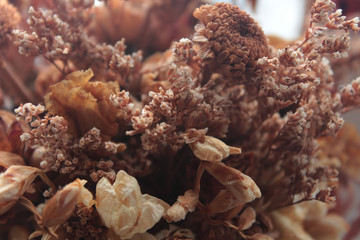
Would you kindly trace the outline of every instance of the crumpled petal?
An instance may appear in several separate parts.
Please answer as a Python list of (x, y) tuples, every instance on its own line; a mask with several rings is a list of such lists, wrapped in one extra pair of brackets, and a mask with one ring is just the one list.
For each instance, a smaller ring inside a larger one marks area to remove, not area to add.
[(96, 208), (105, 226), (106, 226), (116, 233), (121, 238), (127, 239), (132, 237), (137, 233), (144, 233), (158, 222), (164, 213), (164, 208), (160, 205), (141, 194), (140, 188), (135, 178), (129, 175), (124, 171), (119, 171), (116, 177), (116, 179), (113, 185), (106, 178), (102, 178), (97, 184), (96, 189)]

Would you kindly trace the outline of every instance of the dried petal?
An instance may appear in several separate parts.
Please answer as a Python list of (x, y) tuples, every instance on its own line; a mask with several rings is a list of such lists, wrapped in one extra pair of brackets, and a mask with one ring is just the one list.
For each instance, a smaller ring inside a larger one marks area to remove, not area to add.
[(239, 217), (237, 226), (238, 226), (240, 230), (245, 230), (251, 227), (254, 222), (255, 222), (256, 218), (256, 211), (251, 207), (246, 207), (242, 213), (241, 213)]
[(39, 174), (41, 170), (33, 167), (21, 166), (13, 165), (8, 168), (5, 172), (0, 174), (0, 214), (1, 214), (9, 210), (24, 193), (30, 185)]
[(168, 217), (170, 221), (174, 221), (176, 222), (185, 219), (186, 214), (189, 212), (193, 212), (198, 202), (199, 194), (195, 192), (192, 190), (187, 190), (184, 195), (185, 196), (179, 196), (177, 200), (167, 211), (167, 217)]
[(106, 226), (112, 230), (121, 238), (131, 238), (137, 233), (144, 233), (159, 221), (164, 212), (164, 208), (160, 205), (149, 199), (144, 197), (140, 192), (140, 188), (135, 178), (120, 170), (117, 174), (116, 179), (113, 185), (106, 178), (102, 178), (97, 184), (96, 189), (96, 208), (105, 226)]
[(43, 227), (47, 227), (56, 226), (61, 224), (65, 222), (71, 215), (74, 209), (76, 204), (82, 199), (83, 187), (83, 181), (77, 179), (71, 183), (66, 185), (63, 189), (57, 192), (46, 204), (43, 210), (42, 215), (41, 224)]
[(206, 170), (213, 176), (231, 192), (233, 193), (236, 198), (242, 202), (251, 202), (256, 198), (260, 198), (261, 194), (260, 190), (254, 181), (248, 176), (242, 173), (238, 170), (234, 168), (229, 167), (222, 163), (215, 163), (205, 162), (204, 165)]
[(205, 136), (203, 141), (197, 141), (193, 143), (189, 144), (195, 156), (201, 160), (213, 162), (219, 162), (230, 155), (231, 154), (240, 154), (242, 149), (238, 148), (229, 146), (225, 144), (225, 143), (218, 139), (210, 136)]
[(50, 91), (45, 97), (46, 109), (52, 114), (61, 116), (65, 118), (69, 125), (68, 127), (71, 134), (77, 136), (81, 136), (94, 127), (98, 128), (104, 135), (113, 136), (117, 133), (118, 127), (116, 122), (117, 110), (110, 100), (110, 96), (116, 95), (120, 92), (118, 84), (114, 82), (109, 82), (105, 83), (96, 81), (91, 83), (90, 80), (93, 76), (93, 71), (90, 69), (86, 71), (78, 71), (66, 76), (65, 80), (51, 86)]
[(207, 212), (207, 214), (211, 216), (212, 215), (225, 212), (242, 204), (244, 203), (237, 198), (236, 198), (232, 192), (226, 189), (222, 189), (224, 190), (220, 190), (220, 191), (212, 201), (206, 206)]
[(19, 155), (13, 153), (2, 151), (0, 151), (0, 169), (1, 171), (1, 167), (5, 169), (13, 165), (25, 165), (24, 159)]

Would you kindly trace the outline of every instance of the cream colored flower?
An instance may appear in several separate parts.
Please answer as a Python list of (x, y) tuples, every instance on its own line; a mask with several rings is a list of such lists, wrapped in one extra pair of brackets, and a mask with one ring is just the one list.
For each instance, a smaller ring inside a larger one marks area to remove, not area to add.
[(106, 178), (102, 178), (97, 184), (96, 189), (96, 208), (105, 226), (106, 226), (116, 233), (120, 238), (125, 239), (132, 238), (137, 233), (144, 233), (158, 222), (164, 213), (164, 208), (159, 204), (141, 194), (140, 188), (135, 178), (120, 170), (117, 174), (116, 179), (113, 185)]
[(348, 230), (348, 224), (337, 214), (327, 213), (329, 208), (328, 204), (318, 201), (307, 201), (284, 208), (279, 209), (272, 212), (271, 216), (276, 230), (278, 230), (280, 235), (278, 239), (281, 240), (289, 239), (300, 240), (335, 240), (342, 239), (343, 234)]

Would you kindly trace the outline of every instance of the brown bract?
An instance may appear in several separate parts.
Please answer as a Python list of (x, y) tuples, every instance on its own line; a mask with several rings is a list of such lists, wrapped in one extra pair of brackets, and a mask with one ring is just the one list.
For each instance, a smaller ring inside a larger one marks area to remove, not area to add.
[(50, 87), (50, 91), (45, 97), (46, 108), (50, 114), (59, 115), (65, 118), (68, 124), (69, 133), (74, 136), (81, 136), (94, 127), (100, 130), (102, 134), (110, 136), (117, 135), (118, 125), (116, 122), (117, 110), (110, 100), (110, 96), (119, 93), (119, 87), (117, 83), (113, 82), (89, 82), (93, 75), (93, 73), (91, 69), (84, 71), (78, 71), (66, 76), (64, 80)]
[(2, 151), (13, 152), (18, 154), (22, 153), (24, 149), (24, 145), (19, 138), (21, 134), (25, 132), (29, 132), (30, 130), (29, 126), (25, 124), (25, 122), (21, 120), (17, 120), (15, 115), (12, 113), (7, 111), (1, 110), (0, 111), (0, 150)]
[(209, 5), (204, 5), (196, 9), (193, 14), (202, 23), (195, 26), (195, 33), (192, 40), (201, 45), (200, 55), (204, 62), (209, 64), (214, 72), (221, 72), (230, 77), (237, 77), (246, 73), (250, 73), (255, 69), (256, 61), (259, 58), (267, 55), (268, 50), (266, 38), (262, 30), (252, 18), (248, 14), (237, 7), (227, 3), (218, 3), (213, 6)]

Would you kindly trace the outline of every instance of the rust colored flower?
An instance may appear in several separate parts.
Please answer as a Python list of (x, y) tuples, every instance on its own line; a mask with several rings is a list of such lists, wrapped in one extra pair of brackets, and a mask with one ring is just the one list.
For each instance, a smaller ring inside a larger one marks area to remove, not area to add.
[(47, 109), (51, 115), (59, 115), (65, 118), (68, 124), (69, 133), (74, 136), (81, 136), (94, 127), (100, 130), (102, 134), (109, 136), (113, 136), (117, 134), (118, 130), (118, 125), (116, 122), (117, 110), (110, 100), (110, 96), (120, 93), (118, 84), (114, 82), (92, 82), (89, 80), (93, 77), (93, 73), (91, 69), (86, 71), (77, 71), (65, 77), (65, 80), (51, 86), (50, 91), (45, 97), (46, 110)]
[(202, 22), (195, 26), (195, 33), (193, 37), (193, 42), (201, 44), (200, 55), (204, 62), (209, 64), (214, 72), (221, 72), (227, 76), (234, 77), (238, 77), (244, 74), (251, 73), (255, 68), (257, 59), (267, 55), (268, 49), (266, 38), (262, 30), (252, 18), (245, 12), (241, 10), (236, 6), (226, 3), (218, 3), (213, 6), (209, 5), (204, 5), (194, 11), (194, 16)]

